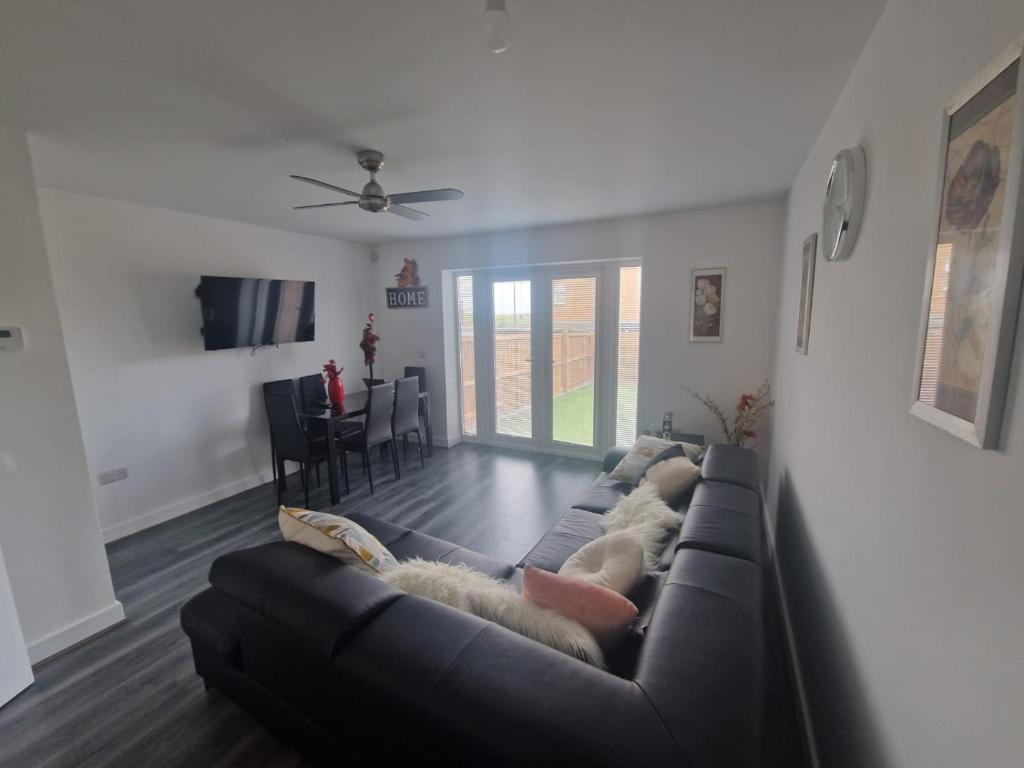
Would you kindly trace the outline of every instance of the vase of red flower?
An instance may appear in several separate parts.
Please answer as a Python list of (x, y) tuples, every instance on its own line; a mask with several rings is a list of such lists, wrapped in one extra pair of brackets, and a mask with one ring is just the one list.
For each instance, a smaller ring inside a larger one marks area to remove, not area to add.
[(344, 411), (344, 399), (345, 395), (343, 383), (340, 374), (344, 370), (336, 365), (335, 360), (332, 359), (323, 366), (324, 376), (327, 383), (327, 393), (333, 409), (340, 411)]

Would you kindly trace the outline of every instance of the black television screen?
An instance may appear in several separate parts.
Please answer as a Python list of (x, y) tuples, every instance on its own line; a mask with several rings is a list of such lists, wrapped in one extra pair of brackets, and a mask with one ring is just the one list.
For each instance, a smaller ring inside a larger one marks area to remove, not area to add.
[(314, 340), (315, 321), (314, 306), (315, 283), (311, 281), (297, 281), (208, 276), (202, 276), (196, 293), (200, 300), (203, 320), (202, 332), (206, 350), (213, 350)]

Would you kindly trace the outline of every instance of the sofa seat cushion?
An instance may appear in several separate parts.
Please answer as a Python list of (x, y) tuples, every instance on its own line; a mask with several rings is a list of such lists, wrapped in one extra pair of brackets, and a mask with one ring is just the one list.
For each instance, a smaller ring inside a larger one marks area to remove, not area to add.
[(509, 578), (515, 570), (513, 564), (494, 559), (453, 543), (424, 534), (363, 514), (349, 515), (349, 519), (354, 521), (371, 533), (386, 546), (397, 560), (402, 561), (417, 558), (456, 565), (463, 564), (494, 578), (503, 579)]
[(603, 515), (577, 508), (572, 508), (550, 529), (521, 561), (520, 566), (531, 565), (546, 570), (557, 573), (566, 560), (586, 544), (603, 535), (605, 531), (601, 525)]
[(601, 473), (587, 491), (574, 503), (572, 507), (592, 512), (602, 514), (612, 509), (618, 502), (622, 495), (627, 494), (632, 490), (633, 486), (626, 482), (612, 480), (606, 473)]

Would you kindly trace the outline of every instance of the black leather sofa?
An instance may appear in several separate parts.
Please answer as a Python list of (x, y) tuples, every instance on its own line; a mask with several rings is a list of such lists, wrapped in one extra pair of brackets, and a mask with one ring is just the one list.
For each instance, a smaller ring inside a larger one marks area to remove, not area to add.
[[(393, 589), (380, 580), (302, 546), (281, 541), (218, 557), (210, 572), (211, 587), (184, 604), (181, 622), (191, 640), (196, 670), (206, 681), (318, 764), (392, 765), (401, 760), (420, 765), (539, 766), (670, 766), (741, 768), (759, 765), (764, 711), (763, 538), (756, 455), (752, 451), (715, 445), (708, 450), (680, 532), (667, 542), (659, 573), (646, 577), (631, 596), (642, 611), (637, 629), (603, 671), (479, 618)], [(365, 516), (351, 516), (383, 541), (399, 559), (416, 556), (467, 565), (517, 583), (527, 562), (554, 571), (580, 546), (602, 533), (598, 521), (627, 487), (614, 485), (603, 472), (585, 497), (570, 509), (519, 564), (503, 563), (453, 544)], [(606, 473), (622, 453), (607, 456)]]

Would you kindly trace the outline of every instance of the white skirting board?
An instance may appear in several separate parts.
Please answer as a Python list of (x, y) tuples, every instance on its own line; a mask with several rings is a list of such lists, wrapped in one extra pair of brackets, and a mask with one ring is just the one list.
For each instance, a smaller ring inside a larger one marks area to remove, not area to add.
[(97, 634), (125, 620), (125, 613), (121, 602), (115, 600), (111, 605), (62, 628), (33, 642), (28, 645), (28, 654), (31, 662), (35, 664), (49, 657)]
[(774, 577), (779, 598), (790, 665), (794, 675), (802, 723), (813, 768), (821, 768), (813, 724), (807, 700), (803, 674), (791, 621), (786, 591), (776, 555), (774, 532), (769, 523), (765, 491), (762, 485), (761, 490), (762, 505), (764, 513), (763, 518)]
[(109, 543), (192, 511), (271, 481), (273, 473), (261, 472), (227, 485), (198, 495), (145, 513), (103, 529), (102, 534), (104, 543)]

